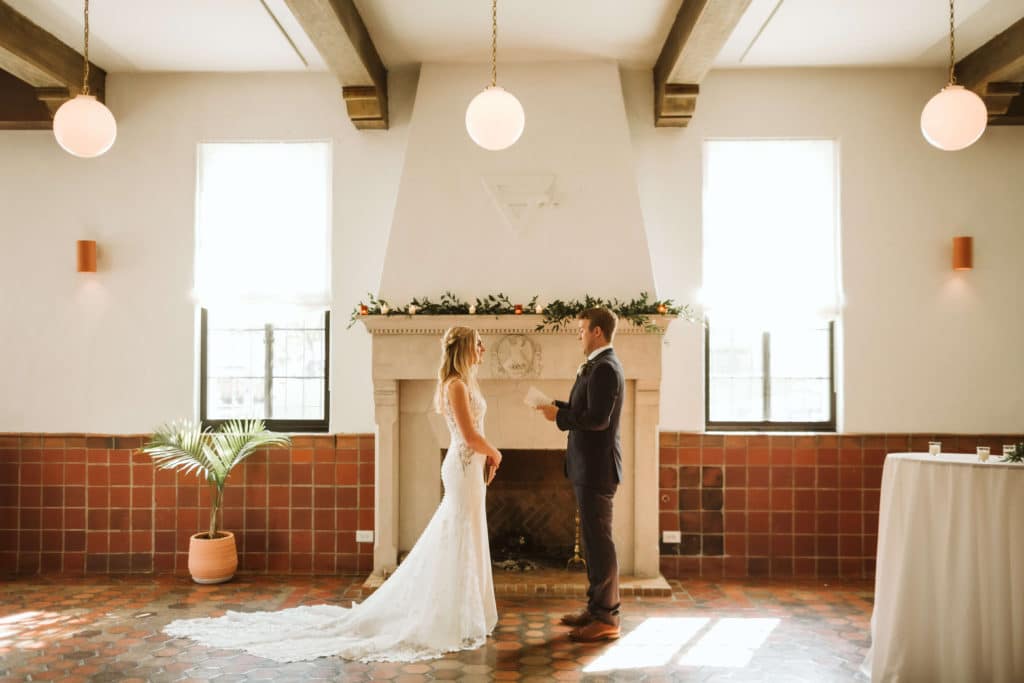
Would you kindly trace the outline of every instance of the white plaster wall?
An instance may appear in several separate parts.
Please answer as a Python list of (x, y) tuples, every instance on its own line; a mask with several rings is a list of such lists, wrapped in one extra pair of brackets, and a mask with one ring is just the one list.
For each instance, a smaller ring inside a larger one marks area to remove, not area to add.
[[(368, 431), (372, 424), (368, 335), (360, 328), (344, 332), (349, 309), (367, 291), (377, 290), (403, 157), (416, 73), (391, 73), (391, 131), (359, 132), (350, 123), (336, 82), (329, 75), (110, 75), (107, 102), (119, 121), (118, 139), (109, 154), (94, 160), (75, 159), (59, 149), (50, 132), (0, 132), (0, 245), (5, 258), (0, 273), (0, 374), (5, 391), (0, 399), (0, 431), (145, 433), (163, 421), (192, 415), (196, 409), (195, 381), (197, 321), (192, 298), (196, 143), (212, 140), (330, 140), (333, 145), (333, 299), (332, 428), (347, 431)], [(86, 275), (75, 273), (75, 240), (96, 239), (99, 247), (99, 273)]]
[[(515, 145), (501, 152), (486, 151), (474, 144), (467, 134), (464, 122), (466, 105), (487, 83), (488, 72), (479, 66), (425, 65), (421, 70), (408, 147), (382, 281), (381, 295), (396, 303), (449, 290), (467, 300), (502, 291), (523, 304), (536, 293), (544, 300), (573, 298), (585, 295), (631, 297), (653, 288), (650, 259), (633, 168), (633, 159), (618, 69), (613, 62), (513, 65), (502, 67), (498, 81), (519, 98), (526, 112), (525, 132)], [(509, 228), (484, 185), (484, 176), (554, 174), (559, 206), (540, 209), (518, 234)]]
[[(919, 131), (920, 109), (945, 81), (938, 70), (796, 70), (715, 71), (702, 84), (695, 117), (686, 129), (656, 129), (651, 125), (653, 99), (650, 72), (628, 71), (622, 73), (639, 185), (659, 296), (694, 302), (701, 282), (701, 145), (707, 138), (808, 137), (835, 138), (840, 146), (841, 264), (846, 304), (840, 329), (840, 429), (851, 432), (916, 432), (1015, 433), (1024, 427), (1024, 355), (1020, 352), (1024, 328), (1024, 270), (1019, 266), (1024, 249), (1024, 196), (1020, 182), (1020, 160), (1024, 154), (1024, 127), (990, 127), (977, 144), (959, 153), (940, 152), (926, 143)], [(703, 342), (701, 328), (675, 323), (668, 336), (664, 362), (661, 428), (689, 430), (703, 428)], [(960, 233), (975, 236), (975, 270), (968, 272), (951, 271), (951, 237)]]
[[(652, 128), (650, 72), (622, 71), (600, 63), (503, 68), (501, 81), (523, 101), (528, 125), (520, 144), (498, 155), (477, 150), (463, 130), (463, 106), (487, 80), (480, 67), (427, 66), (421, 82), (432, 84), (421, 102), (415, 72), (391, 74), (392, 130), (358, 132), (350, 125), (335, 81), (325, 75), (110, 75), (108, 90), (121, 132), (110, 154), (87, 162), (61, 152), (48, 132), (0, 132), (0, 378), (0, 431), (144, 433), (162, 421), (192, 414), (195, 404), (195, 304), (191, 301), (196, 143), (207, 139), (330, 139), (334, 148), (332, 432), (373, 431), (369, 338), (360, 324), (346, 331), (348, 310), (369, 291), (378, 292), (386, 259), (391, 264), (382, 291), (399, 299), (454, 290), (465, 298), (500, 289), (513, 296), (568, 297), (589, 292), (628, 297), (649, 283), (658, 295), (692, 303), (700, 285), (701, 142), (708, 137), (833, 137), (840, 143), (844, 309), (841, 330), (841, 428), (847, 431), (1019, 432), (1024, 426), (1023, 290), (1024, 198), (1019, 179), (1024, 127), (991, 127), (974, 147), (955, 154), (930, 149), (917, 130), (920, 108), (942, 83), (943, 74), (932, 70), (772, 70), (712, 72), (703, 84), (695, 118), (686, 130)], [(703, 426), (703, 339), (699, 328), (676, 322), (665, 339), (661, 429), (700, 430)], [(503, 225), (478, 184), (480, 173), (553, 172), (560, 177), (561, 207), (540, 212), (518, 241)], [(956, 233), (975, 237), (975, 270), (963, 274), (950, 271), (950, 238)], [(75, 239), (98, 239), (101, 272), (88, 277), (74, 272)], [(610, 244), (618, 245), (614, 268), (602, 270), (603, 255)]]

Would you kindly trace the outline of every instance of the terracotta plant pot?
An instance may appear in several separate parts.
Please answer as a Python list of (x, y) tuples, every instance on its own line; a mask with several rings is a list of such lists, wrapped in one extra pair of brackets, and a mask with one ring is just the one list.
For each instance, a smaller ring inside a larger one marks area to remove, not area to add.
[(236, 546), (234, 534), (230, 532), (219, 532), (225, 535), (212, 540), (206, 538), (208, 532), (202, 532), (191, 536), (189, 549), (188, 568), (193, 580), (201, 584), (215, 584), (229, 581), (234, 575), (238, 564)]

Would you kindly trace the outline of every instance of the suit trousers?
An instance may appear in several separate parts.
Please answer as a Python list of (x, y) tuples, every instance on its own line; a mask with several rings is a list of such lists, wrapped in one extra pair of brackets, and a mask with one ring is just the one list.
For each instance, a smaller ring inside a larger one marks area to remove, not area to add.
[(614, 493), (603, 493), (583, 486), (573, 485), (578, 505), (588, 578), (588, 611), (598, 620), (618, 626), (620, 604), (618, 563), (612, 535), (612, 517)]

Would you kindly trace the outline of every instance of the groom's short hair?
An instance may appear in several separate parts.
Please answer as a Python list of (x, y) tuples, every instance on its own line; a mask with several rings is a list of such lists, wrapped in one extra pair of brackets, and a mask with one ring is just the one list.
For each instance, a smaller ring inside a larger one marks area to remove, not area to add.
[(592, 307), (582, 311), (577, 315), (578, 319), (589, 321), (590, 329), (599, 328), (601, 329), (605, 338), (610, 342), (612, 341), (615, 331), (617, 323), (617, 316), (610, 309), (603, 307)]

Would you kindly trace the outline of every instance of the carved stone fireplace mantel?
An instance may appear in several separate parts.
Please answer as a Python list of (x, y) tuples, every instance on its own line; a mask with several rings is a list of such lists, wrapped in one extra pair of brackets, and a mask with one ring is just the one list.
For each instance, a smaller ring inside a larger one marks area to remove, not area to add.
[[(441, 488), (437, 457), (438, 449), (447, 447), (449, 439), (444, 420), (432, 410), (442, 333), (451, 326), (462, 325), (479, 329), (487, 351), (478, 376), (488, 407), (484, 430), (488, 438), (499, 449), (565, 449), (566, 436), (522, 401), (530, 385), (553, 397), (566, 399), (582, 356), (574, 322), (561, 331), (535, 330), (543, 317), (534, 315), (371, 316), (360, 318), (372, 337), (372, 372), (377, 430), (376, 466), (374, 574), (393, 572), (400, 552), (410, 549), (440, 502)], [(657, 334), (621, 321), (613, 343), (626, 373), (626, 389), (620, 429), (623, 453), (623, 479), (615, 498), (614, 534), (621, 574), (648, 577), (659, 576), (658, 509), (658, 422), (660, 395), (662, 334), (673, 318), (654, 316)]]

